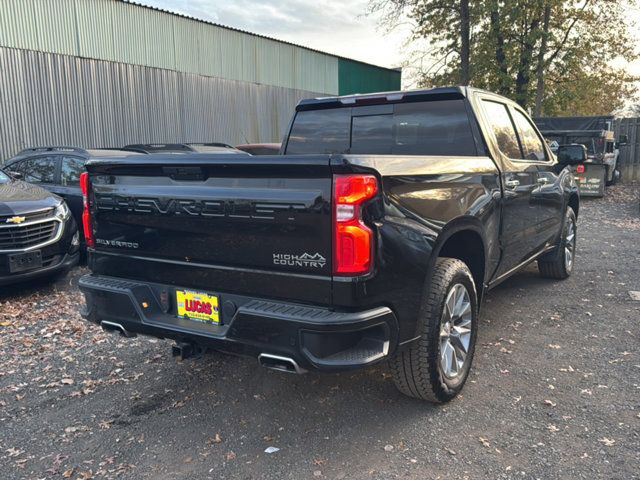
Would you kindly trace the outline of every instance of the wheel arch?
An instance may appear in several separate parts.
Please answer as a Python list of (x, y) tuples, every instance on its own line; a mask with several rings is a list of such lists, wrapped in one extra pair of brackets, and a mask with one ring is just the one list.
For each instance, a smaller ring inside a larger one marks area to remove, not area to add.
[(567, 206), (572, 208), (575, 214), (577, 220), (578, 216), (580, 203), (579, 196), (577, 192), (571, 192), (571, 193), (567, 202)]
[(446, 257), (459, 259), (467, 265), (472, 274), (477, 292), (478, 305), (480, 305), (484, 293), (487, 268), (487, 244), (483, 227), (479, 220), (474, 217), (464, 217), (455, 220), (446, 225), (437, 238), (429, 264), (428, 279), (432, 274), (437, 258)]

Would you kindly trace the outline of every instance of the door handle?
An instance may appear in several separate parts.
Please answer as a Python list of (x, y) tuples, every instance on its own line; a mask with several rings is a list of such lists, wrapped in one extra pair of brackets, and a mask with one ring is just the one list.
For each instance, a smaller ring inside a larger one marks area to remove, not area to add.
[(543, 185), (548, 183), (549, 181), (550, 180), (546, 177), (540, 177), (537, 179), (537, 183)]
[(510, 188), (514, 188), (519, 186), (521, 181), (513, 179), (511, 180), (506, 180), (505, 182), (505, 186)]

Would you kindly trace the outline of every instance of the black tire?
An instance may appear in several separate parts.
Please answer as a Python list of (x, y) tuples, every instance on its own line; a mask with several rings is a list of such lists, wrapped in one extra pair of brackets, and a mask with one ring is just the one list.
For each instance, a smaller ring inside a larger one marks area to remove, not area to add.
[[(394, 383), (401, 392), (408, 396), (437, 403), (449, 402), (461, 391), (468, 376), (472, 361), (476, 343), (478, 314), (476, 287), (470, 271), (466, 264), (459, 260), (451, 258), (438, 258), (433, 273), (423, 293), (418, 329), (419, 339), (408, 349), (398, 353), (390, 359), (389, 363)], [(449, 293), (458, 285), (464, 286), (468, 294), (470, 309), (470, 336), (466, 355), (462, 366), (454, 378), (449, 378), (444, 372), (441, 360), (441, 330), (445, 316), (445, 304)]]
[(618, 170), (616, 165), (613, 170), (611, 177), (611, 180), (609, 180), (609, 176), (610, 170), (608, 166), (606, 169), (606, 175), (605, 179), (606, 179), (605, 185), (607, 186), (611, 186), (616, 184), (619, 176), (620, 174)]
[[(559, 244), (556, 249), (538, 260), (538, 269), (542, 277), (562, 280), (567, 278), (571, 275), (575, 259), (577, 232), (577, 225), (575, 213), (571, 207), (567, 207), (560, 240)], [(568, 247), (571, 251), (572, 258), (570, 262), (567, 262), (567, 255), (566, 250)], [(572, 240), (568, 240), (568, 235), (573, 232)]]

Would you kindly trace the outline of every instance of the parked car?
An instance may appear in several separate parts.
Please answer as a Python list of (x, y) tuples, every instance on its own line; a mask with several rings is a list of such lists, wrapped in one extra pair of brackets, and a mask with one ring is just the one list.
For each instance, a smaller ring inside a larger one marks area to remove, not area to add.
[(237, 149), (248, 153), (252, 155), (275, 155), (279, 154), (281, 147), (281, 143), (256, 143), (252, 144), (243, 144), (236, 147)]
[(89, 274), (79, 281), (86, 300), (84, 318), (129, 337), (138, 333), (177, 340), (176, 353), (186, 357), (194, 350), (208, 347), (255, 356), (264, 367), (291, 372), (349, 370), (388, 360), (396, 386), (406, 395), (437, 402), (448, 402), (460, 392), (468, 376), (476, 344), (479, 308), (485, 292), (535, 260), (542, 276), (562, 280), (571, 274), (574, 263), (579, 196), (573, 175), (558, 163), (524, 109), (504, 97), (471, 88), (459, 87), (305, 100), (299, 103), (280, 157), (254, 157), (238, 163), (231, 155), (197, 156), (178, 161), (164, 155), (138, 160), (105, 159), (89, 162), (84, 181), (86, 196), (85, 227), (89, 233)]
[(79, 259), (79, 237), (77, 225), (63, 199), (42, 188), (14, 178), (0, 170), (0, 285), (4, 285), (64, 271), (76, 265)]
[(80, 174), (85, 171), (85, 164), (89, 159), (107, 157), (120, 158), (138, 154), (120, 150), (98, 149), (84, 149), (75, 147), (57, 146), (48, 146), (25, 149), (6, 162), (3, 168), (26, 182), (38, 185), (56, 194), (64, 199), (77, 223), (82, 224), (83, 201), (80, 186)]
[(245, 153), (229, 145), (222, 143), (210, 142), (212, 143), (194, 143), (172, 144), (135, 144), (127, 145), (121, 149), (145, 154), (156, 153), (179, 153), (183, 154), (194, 153), (213, 153), (236, 154), (241, 154), (245, 155)]

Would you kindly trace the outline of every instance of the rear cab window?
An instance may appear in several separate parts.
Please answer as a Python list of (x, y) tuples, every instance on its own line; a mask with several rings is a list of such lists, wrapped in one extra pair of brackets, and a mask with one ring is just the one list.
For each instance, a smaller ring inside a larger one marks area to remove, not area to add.
[(475, 156), (477, 151), (469, 118), (463, 99), (457, 100), (440, 100), (367, 106), (347, 107), (319, 110), (300, 111), (296, 115), (290, 134), (285, 154), (323, 154), (332, 153), (373, 154)]

